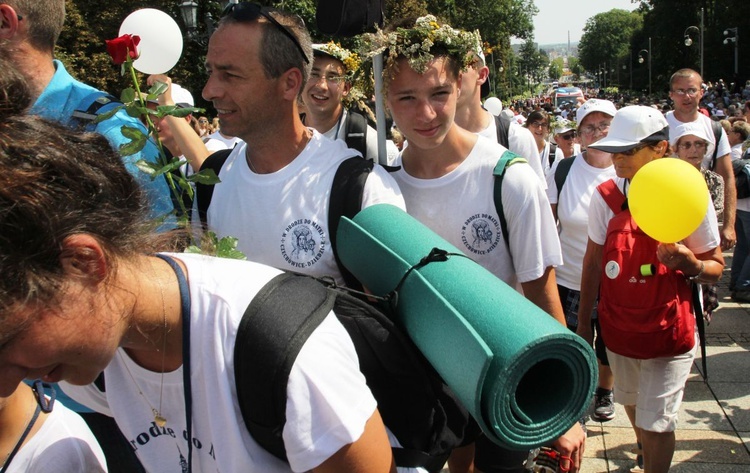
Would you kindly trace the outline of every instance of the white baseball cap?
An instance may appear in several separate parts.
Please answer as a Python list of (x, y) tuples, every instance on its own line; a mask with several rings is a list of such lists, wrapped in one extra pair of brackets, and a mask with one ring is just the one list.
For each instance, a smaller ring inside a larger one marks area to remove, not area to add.
[(660, 111), (648, 106), (633, 105), (622, 108), (615, 115), (611, 123), (607, 136), (588, 147), (611, 153), (619, 153), (627, 151), (636, 147), (643, 143), (655, 143), (665, 140), (669, 140), (669, 126), (664, 116)]
[(696, 122), (688, 122), (682, 123), (670, 131), (670, 143), (673, 147), (682, 136), (692, 135), (701, 138), (707, 142), (711, 143), (713, 140), (707, 136), (705, 127), (700, 124), (697, 120)]
[(193, 107), (195, 103), (192, 95), (189, 91), (178, 84), (173, 83), (171, 87), (171, 94), (175, 104), (181, 107)]
[(583, 103), (577, 110), (576, 115), (576, 121), (579, 128), (585, 117), (592, 112), (600, 112), (614, 117), (617, 112), (615, 105), (609, 100), (598, 99), (592, 98)]

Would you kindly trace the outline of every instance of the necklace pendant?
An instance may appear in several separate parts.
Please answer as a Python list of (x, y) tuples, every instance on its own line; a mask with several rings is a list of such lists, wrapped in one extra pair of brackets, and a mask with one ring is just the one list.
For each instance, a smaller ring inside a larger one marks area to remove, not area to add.
[(167, 419), (157, 412), (154, 417), (154, 420), (158, 427), (163, 427), (167, 424)]

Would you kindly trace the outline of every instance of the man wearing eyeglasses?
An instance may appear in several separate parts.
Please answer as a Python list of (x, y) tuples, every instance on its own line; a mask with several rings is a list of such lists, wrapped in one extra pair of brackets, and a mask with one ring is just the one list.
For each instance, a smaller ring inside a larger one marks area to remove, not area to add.
[(302, 97), (306, 110), (304, 123), (332, 140), (338, 139), (346, 142), (348, 147), (355, 149), (368, 159), (378, 162), (378, 153), (377, 132), (367, 122), (363, 115), (346, 109), (343, 102), (348, 97), (352, 86), (350, 81), (359, 64), (358, 56), (332, 42), (327, 44), (313, 44), (314, 59), (311, 73), (303, 90)]
[(715, 131), (712, 125), (712, 120), (699, 112), (699, 106), (704, 93), (702, 87), (702, 78), (697, 72), (691, 69), (680, 69), (670, 77), (670, 96), (674, 104), (674, 111), (666, 113), (666, 118), (671, 131), (683, 123), (697, 122), (705, 128), (706, 134), (711, 140), (702, 163), (702, 168), (712, 170), (721, 175), (724, 180), (725, 203), (721, 233), (721, 245), (723, 250), (727, 250), (735, 246), (736, 240), (735, 222), (736, 198), (735, 181), (731, 161), (731, 149), (728, 138), (722, 127), (718, 126)]

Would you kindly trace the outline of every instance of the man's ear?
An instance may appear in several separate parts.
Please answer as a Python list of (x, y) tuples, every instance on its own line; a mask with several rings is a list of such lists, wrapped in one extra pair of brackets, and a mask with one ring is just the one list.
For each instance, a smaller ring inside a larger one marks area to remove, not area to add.
[(343, 89), (342, 96), (345, 97), (346, 97), (351, 89), (352, 85), (350, 82), (346, 81), (343, 84)]
[(81, 280), (87, 280), (94, 284), (97, 284), (105, 280), (108, 274), (108, 266), (104, 250), (99, 242), (92, 236), (84, 233), (67, 236), (62, 243), (62, 250), (60, 256), (61, 267), (66, 275)]
[(489, 68), (486, 66), (482, 66), (478, 71), (478, 78), (477, 83), (480, 85), (484, 84), (488, 79), (489, 73)]
[(292, 101), (296, 101), (298, 96), (301, 94), (301, 91), (304, 86), (302, 72), (294, 66), (282, 74), (279, 81), (280, 94), (286, 99)]
[(0, 40), (9, 39), (13, 38), (18, 30), (19, 24), (18, 16), (14, 9), (10, 5), (4, 4), (0, 4)]

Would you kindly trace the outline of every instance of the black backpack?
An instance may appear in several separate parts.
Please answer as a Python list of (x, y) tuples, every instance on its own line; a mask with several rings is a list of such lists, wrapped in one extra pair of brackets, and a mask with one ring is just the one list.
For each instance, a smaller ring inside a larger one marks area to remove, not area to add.
[(323, 33), (329, 35), (350, 37), (358, 35), (366, 31), (374, 31), (374, 26), (383, 27), (385, 0), (319, 0), (317, 5), (316, 22), (319, 30)]
[[(336, 237), (339, 221), (342, 216), (352, 218), (361, 210), (363, 193), (366, 181), (374, 166), (374, 162), (358, 156), (354, 156), (341, 162), (334, 176), (329, 203), (328, 224), (332, 250), (337, 264), (347, 287), (361, 289), (361, 285), (351, 272), (347, 270), (340, 260), (337, 251)], [(214, 184), (203, 184), (197, 181), (195, 196), (199, 218), (203, 228), (207, 228), (207, 212), (211, 202), (214, 188)], [(201, 164), (201, 170), (210, 169), (218, 176), (222, 167), (233, 150), (231, 148), (214, 152)]]
[(361, 114), (351, 110), (347, 110), (347, 117), (345, 125), (345, 140), (347, 147), (359, 151), (363, 157), (367, 158), (367, 119)]
[(502, 114), (494, 117), (496, 128), (497, 138), (497, 142), (506, 148), (509, 148), (509, 130), (511, 123), (510, 119), (506, 117)]
[(736, 194), (737, 199), (741, 199), (750, 197), (750, 158), (746, 152), (742, 159), (732, 160), (733, 172), (735, 178)]
[(282, 436), (287, 399), (286, 392), (289, 373), (300, 350), (310, 335), (332, 309), (351, 337), (357, 353), (361, 371), (376, 400), (384, 423), (398, 439), (403, 448), (393, 448), (395, 463), (401, 467), (422, 467), (431, 472), (439, 473), (453, 448), (473, 442), (480, 432), (477, 424), (397, 323), (387, 315), (390, 311), (386, 305), (383, 311), (344, 290), (312, 277), (284, 272), (265, 285), (249, 305), (239, 325), (235, 345), (235, 379), (242, 416), (251, 435), (265, 449), (279, 458), (286, 460)]

